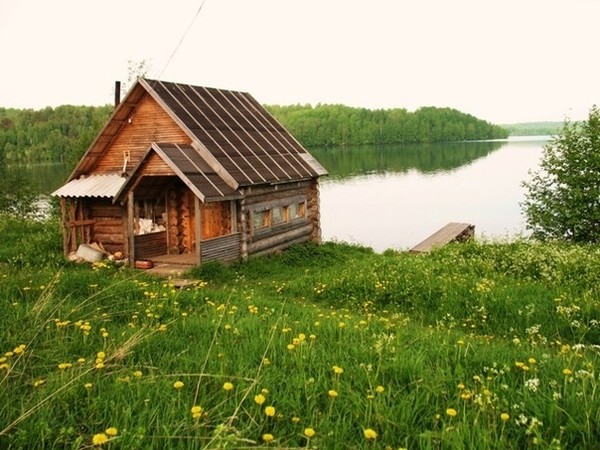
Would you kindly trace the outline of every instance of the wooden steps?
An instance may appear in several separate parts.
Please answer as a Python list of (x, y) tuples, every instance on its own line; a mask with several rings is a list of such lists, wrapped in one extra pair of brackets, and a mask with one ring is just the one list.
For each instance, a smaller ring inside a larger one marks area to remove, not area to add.
[(437, 247), (441, 247), (451, 242), (457, 241), (462, 242), (472, 238), (474, 235), (475, 226), (471, 224), (465, 223), (450, 222), (430, 236), (409, 250), (410, 252), (417, 253), (426, 253)]

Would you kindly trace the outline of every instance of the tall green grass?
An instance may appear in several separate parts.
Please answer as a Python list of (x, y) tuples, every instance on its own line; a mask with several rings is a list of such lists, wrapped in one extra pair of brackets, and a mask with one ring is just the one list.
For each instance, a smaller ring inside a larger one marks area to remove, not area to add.
[(598, 248), (521, 242), (505, 244), (469, 244), (450, 246), (425, 256), (387, 252), (381, 256), (363, 248), (333, 243), (299, 246), (277, 255), (228, 266), (212, 263), (193, 270), (197, 285), (177, 290), (170, 281), (103, 263), (90, 266), (63, 264), (56, 224), (29, 224), (21, 226), (0, 219), (0, 236), (7, 236), (0, 250), (0, 403), (0, 448), (101, 448), (148, 449), (237, 448), (422, 449), (593, 448), (599, 440), (598, 356), (600, 327), (598, 285), (600, 257)]

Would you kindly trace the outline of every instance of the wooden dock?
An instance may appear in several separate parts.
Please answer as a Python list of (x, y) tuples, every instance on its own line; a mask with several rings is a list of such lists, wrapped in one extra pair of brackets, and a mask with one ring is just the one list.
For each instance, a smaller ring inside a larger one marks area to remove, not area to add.
[(419, 253), (426, 253), (437, 247), (441, 247), (451, 242), (462, 242), (471, 239), (474, 235), (475, 226), (471, 224), (465, 223), (450, 222), (423, 241), (418, 244), (409, 250), (410, 252)]

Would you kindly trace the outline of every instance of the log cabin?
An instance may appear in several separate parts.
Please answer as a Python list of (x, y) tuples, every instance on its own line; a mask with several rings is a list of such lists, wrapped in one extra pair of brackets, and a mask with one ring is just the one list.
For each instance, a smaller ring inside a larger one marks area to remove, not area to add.
[(87, 150), (63, 186), (51, 194), (60, 198), (65, 256), (74, 253), (82, 243), (99, 243), (108, 253), (124, 255), (129, 264), (163, 255), (179, 256), (195, 265), (214, 260), (231, 261), (282, 250), (293, 244), (311, 241), (320, 242), (319, 178), (327, 172), (292, 135), (262, 106), (248, 93), (140, 78), (116, 107), (108, 121)]

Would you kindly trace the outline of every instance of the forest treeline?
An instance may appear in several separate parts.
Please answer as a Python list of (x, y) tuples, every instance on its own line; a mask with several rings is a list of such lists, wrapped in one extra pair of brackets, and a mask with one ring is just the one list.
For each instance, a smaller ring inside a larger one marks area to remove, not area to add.
[[(452, 142), (457, 141), (505, 138), (509, 133), (503, 128), (450, 108), (425, 107), (412, 112), (402, 109), (374, 110), (337, 105), (294, 105), (290, 106), (267, 106), (268, 110), (305, 146), (355, 145), (362, 144)], [(64, 162), (75, 165), (111, 114), (113, 107), (109, 105), (99, 107), (66, 105), (54, 108), (48, 107), (41, 110), (0, 108), (0, 163)]]
[(525, 123), (504, 124), (501, 126), (508, 131), (510, 135), (528, 136), (535, 135), (557, 135), (565, 124), (562, 122), (527, 122)]
[(54, 108), (48, 107), (40, 110), (24, 109), (12, 109), (0, 108), (0, 163), (4, 160), (9, 163), (56, 162), (63, 162), (74, 165), (83, 154), (113, 111), (113, 107), (108, 105), (99, 107), (65, 105)]
[(292, 105), (290, 106), (267, 106), (268, 110), (302, 143), (307, 146), (370, 144), (413, 143), (450, 142), (469, 140), (499, 139), (508, 137), (508, 132), (501, 127), (451, 108), (423, 107), (411, 112), (401, 108), (372, 110), (341, 105)]

